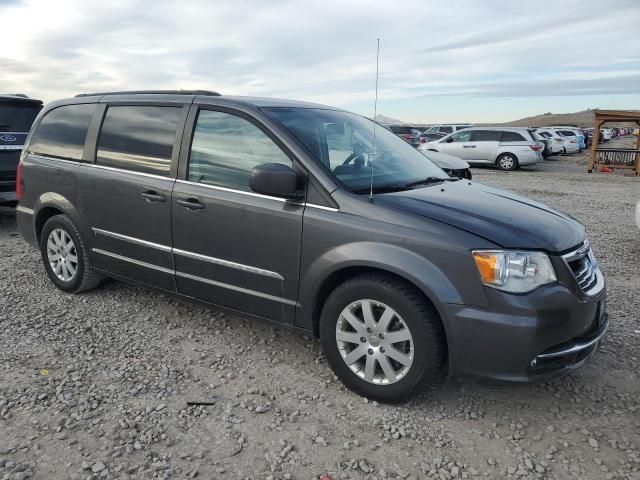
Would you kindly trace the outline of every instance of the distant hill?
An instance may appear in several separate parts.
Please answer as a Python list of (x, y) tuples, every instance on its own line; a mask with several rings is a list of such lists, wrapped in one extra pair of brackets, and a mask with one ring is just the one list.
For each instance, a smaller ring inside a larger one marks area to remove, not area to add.
[(540, 115), (528, 117), (495, 125), (510, 126), (521, 126), (540, 127), (556, 125), (575, 125), (581, 127), (592, 127), (594, 123), (594, 114), (592, 110), (579, 111), (581, 112), (559, 114), (547, 113)]

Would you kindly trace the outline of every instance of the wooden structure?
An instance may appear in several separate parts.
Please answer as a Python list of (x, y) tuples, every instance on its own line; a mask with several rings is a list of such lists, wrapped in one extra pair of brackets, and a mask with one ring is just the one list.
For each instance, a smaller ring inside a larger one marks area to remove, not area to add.
[(612, 169), (626, 169), (631, 170), (636, 176), (640, 174), (640, 135), (636, 141), (636, 145), (635, 149), (625, 149), (599, 148), (600, 130), (605, 123), (612, 122), (618, 122), (635, 123), (640, 127), (640, 111), (612, 110), (594, 110), (595, 116), (595, 122), (592, 141), (591, 153), (588, 166), (588, 173), (592, 172), (602, 165)]

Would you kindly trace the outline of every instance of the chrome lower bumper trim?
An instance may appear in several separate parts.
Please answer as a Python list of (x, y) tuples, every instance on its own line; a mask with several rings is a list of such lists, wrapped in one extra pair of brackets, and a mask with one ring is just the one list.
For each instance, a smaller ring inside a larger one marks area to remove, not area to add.
[(568, 347), (564, 347), (561, 349), (541, 354), (535, 357), (535, 361), (544, 359), (555, 358), (570, 355), (592, 347), (601, 340), (609, 326), (609, 322), (607, 318), (604, 326), (596, 336), (588, 340), (576, 343)]

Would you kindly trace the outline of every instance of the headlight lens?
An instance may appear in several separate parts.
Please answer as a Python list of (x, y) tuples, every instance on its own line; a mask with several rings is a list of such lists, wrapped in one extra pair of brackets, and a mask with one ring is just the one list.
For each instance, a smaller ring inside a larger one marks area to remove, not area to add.
[(540, 252), (501, 251), (495, 250), (475, 250), (472, 254), (483, 282), (486, 285), (501, 290), (514, 293), (523, 293), (531, 291), (539, 286), (557, 281), (554, 269), (547, 255)]

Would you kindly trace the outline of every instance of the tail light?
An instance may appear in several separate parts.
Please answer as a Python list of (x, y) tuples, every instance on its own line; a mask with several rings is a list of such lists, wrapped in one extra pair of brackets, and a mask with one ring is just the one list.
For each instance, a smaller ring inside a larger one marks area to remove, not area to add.
[(538, 151), (543, 147), (540, 145), (530, 145), (530, 148), (534, 151)]
[(17, 167), (16, 174), (16, 196), (18, 201), (20, 201), (21, 197), (21, 189), (22, 191), (21, 184), (21, 177), (22, 163), (22, 159), (20, 159), (20, 160)]

